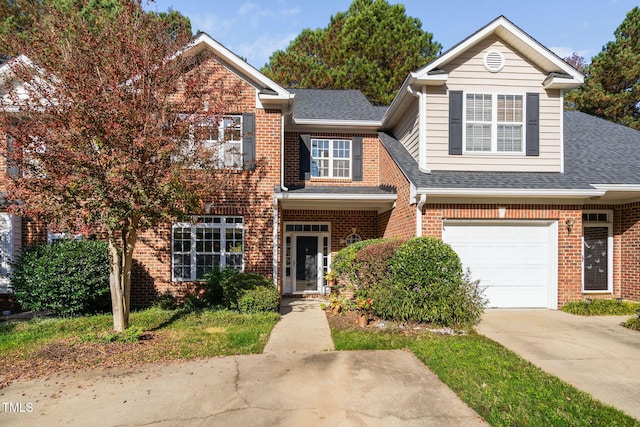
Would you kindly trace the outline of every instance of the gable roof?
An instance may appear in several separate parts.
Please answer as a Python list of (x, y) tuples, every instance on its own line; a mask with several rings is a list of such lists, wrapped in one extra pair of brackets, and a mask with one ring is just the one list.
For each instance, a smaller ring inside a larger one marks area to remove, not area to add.
[(337, 90), (315, 89), (289, 89), (295, 96), (295, 101), (293, 105), (293, 123), (299, 125), (325, 124), (330, 125), (355, 125), (380, 127), (382, 117), (386, 111), (387, 107), (381, 107), (373, 106), (360, 90)]
[(221, 44), (205, 33), (201, 33), (192, 40), (192, 42), (179, 54), (195, 54), (207, 48), (214, 51), (223, 65), (230, 69), (234, 73), (242, 77), (259, 90), (259, 97), (262, 102), (269, 103), (289, 103), (293, 96), (290, 92), (272, 80)]
[(476, 172), (454, 171), (433, 171), (429, 174), (421, 173), (416, 161), (393, 135), (386, 133), (380, 133), (380, 140), (411, 184), (415, 191), (429, 195), (504, 196), (524, 197), (528, 196), (578, 198), (603, 196), (608, 191), (640, 191), (640, 140), (640, 131), (636, 130), (576, 111), (565, 111), (564, 116), (565, 160), (565, 173), (531, 172)]
[(440, 68), (457, 58), (466, 51), (483, 40), (494, 35), (503, 40), (522, 55), (540, 68), (548, 76), (542, 83), (545, 88), (554, 89), (570, 89), (580, 86), (584, 81), (584, 76), (577, 70), (525, 32), (503, 16), (500, 16), (493, 21), (454, 46), (420, 69), (409, 74), (390, 106), (383, 119), (383, 123), (388, 127), (389, 123), (393, 118), (395, 113), (399, 112), (409, 93), (417, 87), (432, 85), (445, 85), (449, 75)]

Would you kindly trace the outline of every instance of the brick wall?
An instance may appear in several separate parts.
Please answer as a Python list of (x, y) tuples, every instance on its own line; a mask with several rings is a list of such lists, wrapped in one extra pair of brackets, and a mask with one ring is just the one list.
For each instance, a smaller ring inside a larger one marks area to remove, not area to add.
[(614, 213), (615, 224), (614, 228), (617, 238), (619, 235), (619, 245), (620, 250), (618, 256), (620, 260), (619, 278), (620, 288), (620, 296), (624, 298), (640, 301), (640, 202), (636, 202), (618, 208)]
[[(349, 186), (379, 186), (379, 160), (378, 155), (379, 139), (377, 134), (367, 134), (312, 132), (287, 132), (285, 135), (285, 186), (324, 186), (328, 185)], [(353, 181), (346, 179), (313, 178), (305, 181), (300, 180), (299, 149), (300, 134), (309, 134), (313, 137), (337, 139), (351, 139), (357, 136), (363, 137), (363, 181)]]
[(395, 206), (392, 210), (381, 213), (379, 219), (380, 235), (384, 237), (396, 237), (407, 238), (415, 236), (416, 232), (416, 210), (415, 205), (410, 205), (410, 189), (409, 182), (399, 169), (383, 145), (379, 143), (380, 160), (379, 169), (380, 180), (382, 185), (392, 188), (396, 191), (397, 197)]
[[(225, 68), (212, 66), (209, 70), (213, 73), (212, 82), (221, 77), (228, 86), (238, 81), (243, 88), (241, 98), (234, 102), (230, 113), (243, 113), (252, 112), (256, 114), (256, 166), (255, 170), (230, 170), (208, 175), (206, 193), (202, 200), (203, 209), (206, 204), (211, 204), (210, 215), (240, 215), (244, 217), (244, 263), (246, 272), (255, 272), (269, 277), (273, 277), (273, 188), (280, 183), (281, 111), (256, 108), (256, 93), (254, 89)], [(181, 282), (171, 282), (171, 224), (165, 224), (142, 234), (139, 238), (134, 255), (135, 261), (132, 283), (132, 306), (148, 305), (158, 294), (168, 291), (181, 295), (193, 290), (193, 284)], [(196, 215), (206, 215), (203, 211), (192, 213)]]
[[(505, 220), (558, 220), (558, 302), (560, 306), (568, 302), (582, 299), (582, 206), (562, 205), (491, 204), (426, 204), (423, 209), (423, 235), (442, 238), (443, 218), (450, 219), (499, 219), (499, 206), (506, 207)], [(564, 222), (569, 219), (573, 219), (574, 225), (572, 232), (568, 233)]]

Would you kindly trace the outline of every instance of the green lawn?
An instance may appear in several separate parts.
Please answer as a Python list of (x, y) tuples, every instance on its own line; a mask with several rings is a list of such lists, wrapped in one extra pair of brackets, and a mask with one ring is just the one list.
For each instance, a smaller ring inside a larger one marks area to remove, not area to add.
[(131, 313), (131, 328), (121, 335), (112, 333), (112, 319), (110, 315), (91, 316), (65, 319), (34, 319), (24, 322), (0, 322), (0, 389), (19, 377), (31, 378), (46, 375), (55, 372), (88, 368), (120, 366), (127, 367), (142, 363), (179, 359), (261, 353), (274, 326), (281, 316), (276, 313), (245, 314), (224, 310), (209, 310), (193, 311), (152, 309)]
[(561, 381), (556, 377), (546, 373), (495, 342), (474, 333), (464, 336), (435, 336), (426, 334), (410, 337), (400, 333), (366, 330), (342, 330), (331, 328), (336, 350), (387, 349), (408, 348), (464, 401), (493, 426), (640, 426), (640, 422), (611, 407), (594, 400), (591, 396)]

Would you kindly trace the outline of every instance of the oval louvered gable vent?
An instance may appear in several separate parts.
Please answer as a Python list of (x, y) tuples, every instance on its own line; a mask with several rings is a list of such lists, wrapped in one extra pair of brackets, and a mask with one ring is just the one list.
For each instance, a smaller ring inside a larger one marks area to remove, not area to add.
[(484, 58), (484, 65), (487, 70), (493, 73), (497, 73), (503, 69), (505, 64), (505, 59), (501, 52), (495, 51), (489, 51)]

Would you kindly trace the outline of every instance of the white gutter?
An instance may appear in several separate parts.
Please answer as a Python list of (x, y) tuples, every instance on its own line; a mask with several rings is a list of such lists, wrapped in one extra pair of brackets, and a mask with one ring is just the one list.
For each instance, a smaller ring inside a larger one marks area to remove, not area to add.
[(276, 199), (291, 200), (341, 200), (364, 201), (370, 200), (381, 201), (394, 201), (398, 198), (396, 194), (382, 194), (378, 195), (358, 194), (346, 194), (324, 193), (292, 193), (281, 193), (275, 194)]
[(419, 122), (419, 135), (418, 160), (419, 170), (424, 173), (431, 173), (427, 166), (427, 156), (426, 149), (427, 145), (426, 136), (426, 120), (427, 116), (426, 109), (427, 105), (426, 98), (426, 87), (422, 86), (422, 91), (417, 91), (408, 86), (407, 91), (412, 95), (418, 98), (419, 110), (419, 114), (418, 118)]
[(640, 184), (589, 184), (594, 187), (605, 192), (612, 191), (640, 192)]
[[(580, 190), (570, 189), (525, 189), (519, 188), (509, 189), (487, 188), (478, 189), (458, 188), (421, 188), (417, 189), (417, 194), (456, 196), (485, 197), (497, 196), (508, 197), (555, 197), (578, 198), (587, 197), (602, 196), (606, 193), (601, 188), (595, 189), (584, 189)], [(640, 187), (635, 186), (639, 191)]]
[(312, 125), (316, 126), (320, 125), (322, 126), (351, 127), (371, 127), (378, 128), (382, 126), (382, 121), (364, 120), (338, 120), (316, 119), (295, 119), (294, 117), (293, 123), (296, 125)]

